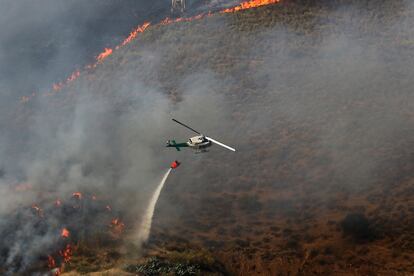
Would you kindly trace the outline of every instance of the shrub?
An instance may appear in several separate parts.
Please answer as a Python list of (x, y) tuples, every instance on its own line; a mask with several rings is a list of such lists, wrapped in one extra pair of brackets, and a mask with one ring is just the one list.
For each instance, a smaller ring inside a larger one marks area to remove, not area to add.
[(341, 222), (341, 227), (343, 232), (345, 236), (350, 236), (356, 241), (368, 241), (374, 239), (374, 234), (371, 228), (370, 222), (365, 216), (364, 214), (358, 213), (351, 213), (346, 216)]

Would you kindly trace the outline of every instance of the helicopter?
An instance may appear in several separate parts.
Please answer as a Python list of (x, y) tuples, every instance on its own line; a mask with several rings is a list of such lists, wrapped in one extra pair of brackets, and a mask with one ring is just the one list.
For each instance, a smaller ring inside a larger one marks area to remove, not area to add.
[(208, 152), (207, 148), (212, 147), (213, 143), (223, 147), (231, 151), (235, 152), (237, 150), (220, 142), (210, 137), (204, 135), (194, 129), (175, 119), (171, 120), (175, 122), (198, 134), (197, 136), (192, 137), (186, 142), (178, 143), (177, 144), (175, 140), (168, 140), (166, 146), (167, 147), (174, 147), (177, 151), (181, 151), (181, 147), (182, 148), (188, 147), (196, 150), (196, 153), (199, 153)]

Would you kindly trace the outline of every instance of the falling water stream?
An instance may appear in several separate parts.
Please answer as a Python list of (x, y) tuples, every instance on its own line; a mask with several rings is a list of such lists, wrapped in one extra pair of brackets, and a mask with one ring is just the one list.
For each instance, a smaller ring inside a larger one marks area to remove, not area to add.
[(165, 183), (172, 169), (170, 168), (165, 174), (163, 178), (157, 188), (154, 192), (149, 203), (147, 208), (144, 214), (141, 225), (139, 235), (139, 242), (144, 243), (148, 240), (150, 233), (154, 211), (162, 189), (163, 189)]

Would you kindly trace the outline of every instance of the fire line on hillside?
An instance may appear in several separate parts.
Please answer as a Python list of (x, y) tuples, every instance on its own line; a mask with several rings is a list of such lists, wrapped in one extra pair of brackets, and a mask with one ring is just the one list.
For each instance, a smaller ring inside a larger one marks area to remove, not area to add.
[[(191, 17), (182, 17), (174, 19), (168, 17), (154, 26), (161, 25), (167, 25), (182, 22), (188, 22), (205, 18), (217, 14), (233, 13), (240, 11), (278, 3), (281, 0), (251, 0), (249, 1), (245, 1), (234, 7), (225, 9), (217, 12), (210, 12), (204, 13)], [(103, 52), (98, 55), (95, 63), (84, 66), (84, 72), (88, 73), (88, 71), (95, 69), (97, 66), (114, 53), (114, 51), (119, 49), (127, 45), (138, 37), (139, 34), (143, 33), (151, 26), (151, 22), (146, 22), (134, 29), (124, 41), (113, 49), (111, 48), (105, 48)], [(52, 90), (44, 93), (38, 93), (34, 92), (30, 95), (20, 97), (20, 103), (27, 103), (34, 97), (38, 95), (43, 96), (50, 96), (54, 95), (60, 91), (66, 86), (72, 83), (82, 75), (81, 70), (77, 69), (66, 80), (52, 84)]]

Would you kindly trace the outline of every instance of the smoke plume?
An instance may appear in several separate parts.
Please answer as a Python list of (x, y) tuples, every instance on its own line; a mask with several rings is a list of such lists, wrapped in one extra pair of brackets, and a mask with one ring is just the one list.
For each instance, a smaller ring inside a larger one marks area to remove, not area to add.
[[(38, 11), (33, 6), (28, 13), (11, 1), (5, 10), (26, 20), (17, 24), (11, 16), (1, 17), (2, 23), (13, 22), (8, 34), (1, 37), (1, 70), (6, 73), (2, 83), (1, 118), (0, 175), (0, 232), (5, 238), (0, 247), (0, 266), (7, 267), (11, 272), (24, 271), (45, 251), (54, 248), (64, 219), (72, 219), (70, 225), (90, 223), (92, 228), (102, 227), (109, 217), (91, 211), (90, 220), (76, 220), (70, 215), (53, 216), (53, 205), (44, 203), (56, 198), (67, 198), (77, 191), (105, 198), (122, 217), (131, 231), (135, 234), (163, 171), (178, 153), (162, 147), (167, 139), (187, 140), (192, 134), (171, 122), (171, 118), (182, 120), (205, 134), (238, 148), (237, 155), (218, 148), (212, 148), (209, 155), (195, 156), (189, 151), (179, 152), (184, 169), (171, 180), (178, 184), (165, 187), (165, 196), (161, 195), (159, 208), (166, 219), (158, 222), (166, 228), (184, 218), (202, 219), (206, 209), (224, 218), (234, 216), (232, 200), (228, 198), (229, 208), (216, 210), (205, 196), (211, 193), (248, 193), (253, 186), (276, 189), (287, 187), (298, 194), (298, 200), (305, 201), (317, 197), (327, 201), (332, 191), (357, 191), (369, 188), (381, 181), (390, 181), (412, 169), (413, 122), (410, 107), (414, 101), (413, 95), (411, 42), (414, 38), (412, 22), (391, 18), (387, 26), (379, 24), (379, 19), (353, 5), (325, 6), (326, 17), (314, 18), (312, 26), (302, 29), (285, 22), (268, 26), (246, 25), (235, 16), (216, 15), (193, 24), (198, 31), (191, 30), (192, 22), (151, 28), (130, 45), (107, 59), (95, 69), (52, 97), (39, 98), (25, 106), (13, 104), (22, 90), (43, 88), (53, 79), (65, 75), (66, 68), (60, 66), (85, 55), (79, 48), (66, 52), (66, 36), (48, 37), (46, 33), (64, 30), (73, 35), (71, 28), (65, 28), (69, 20), (87, 18), (85, 23), (98, 21), (113, 9), (89, 3), (82, 9), (76, 4), (51, 4)], [(41, 52), (50, 58), (46, 64), (36, 60), (32, 66), (11, 66), (15, 51), (8, 37), (36, 21), (39, 28), (47, 27), (42, 36), (59, 40), (51, 53)], [(387, 1), (382, 8), (393, 13), (414, 11), (411, 4), (399, 1), (398, 5)], [(320, 22), (337, 19), (340, 14), (342, 20), (332, 29), (318, 29)], [(73, 9), (86, 15), (62, 17), (62, 11)], [(406, 48), (393, 44), (395, 38), (407, 40)], [(86, 33), (75, 37), (79, 40), (95, 36), (89, 29)], [(33, 212), (32, 204), (42, 205), (43, 215)], [(298, 187), (305, 182), (309, 184), (304, 196)], [(393, 29), (391, 37), (382, 35), (383, 28)], [(321, 174), (319, 164), (329, 164), (327, 172)], [(192, 194), (194, 202), (186, 204), (184, 196)], [(361, 26), (355, 18), (366, 18), (367, 25)], [(139, 7), (158, 11), (148, 3)], [(291, 3), (300, 9), (300, 0)], [(50, 22), (42, 22), (41, 17), (50, 18)]]

